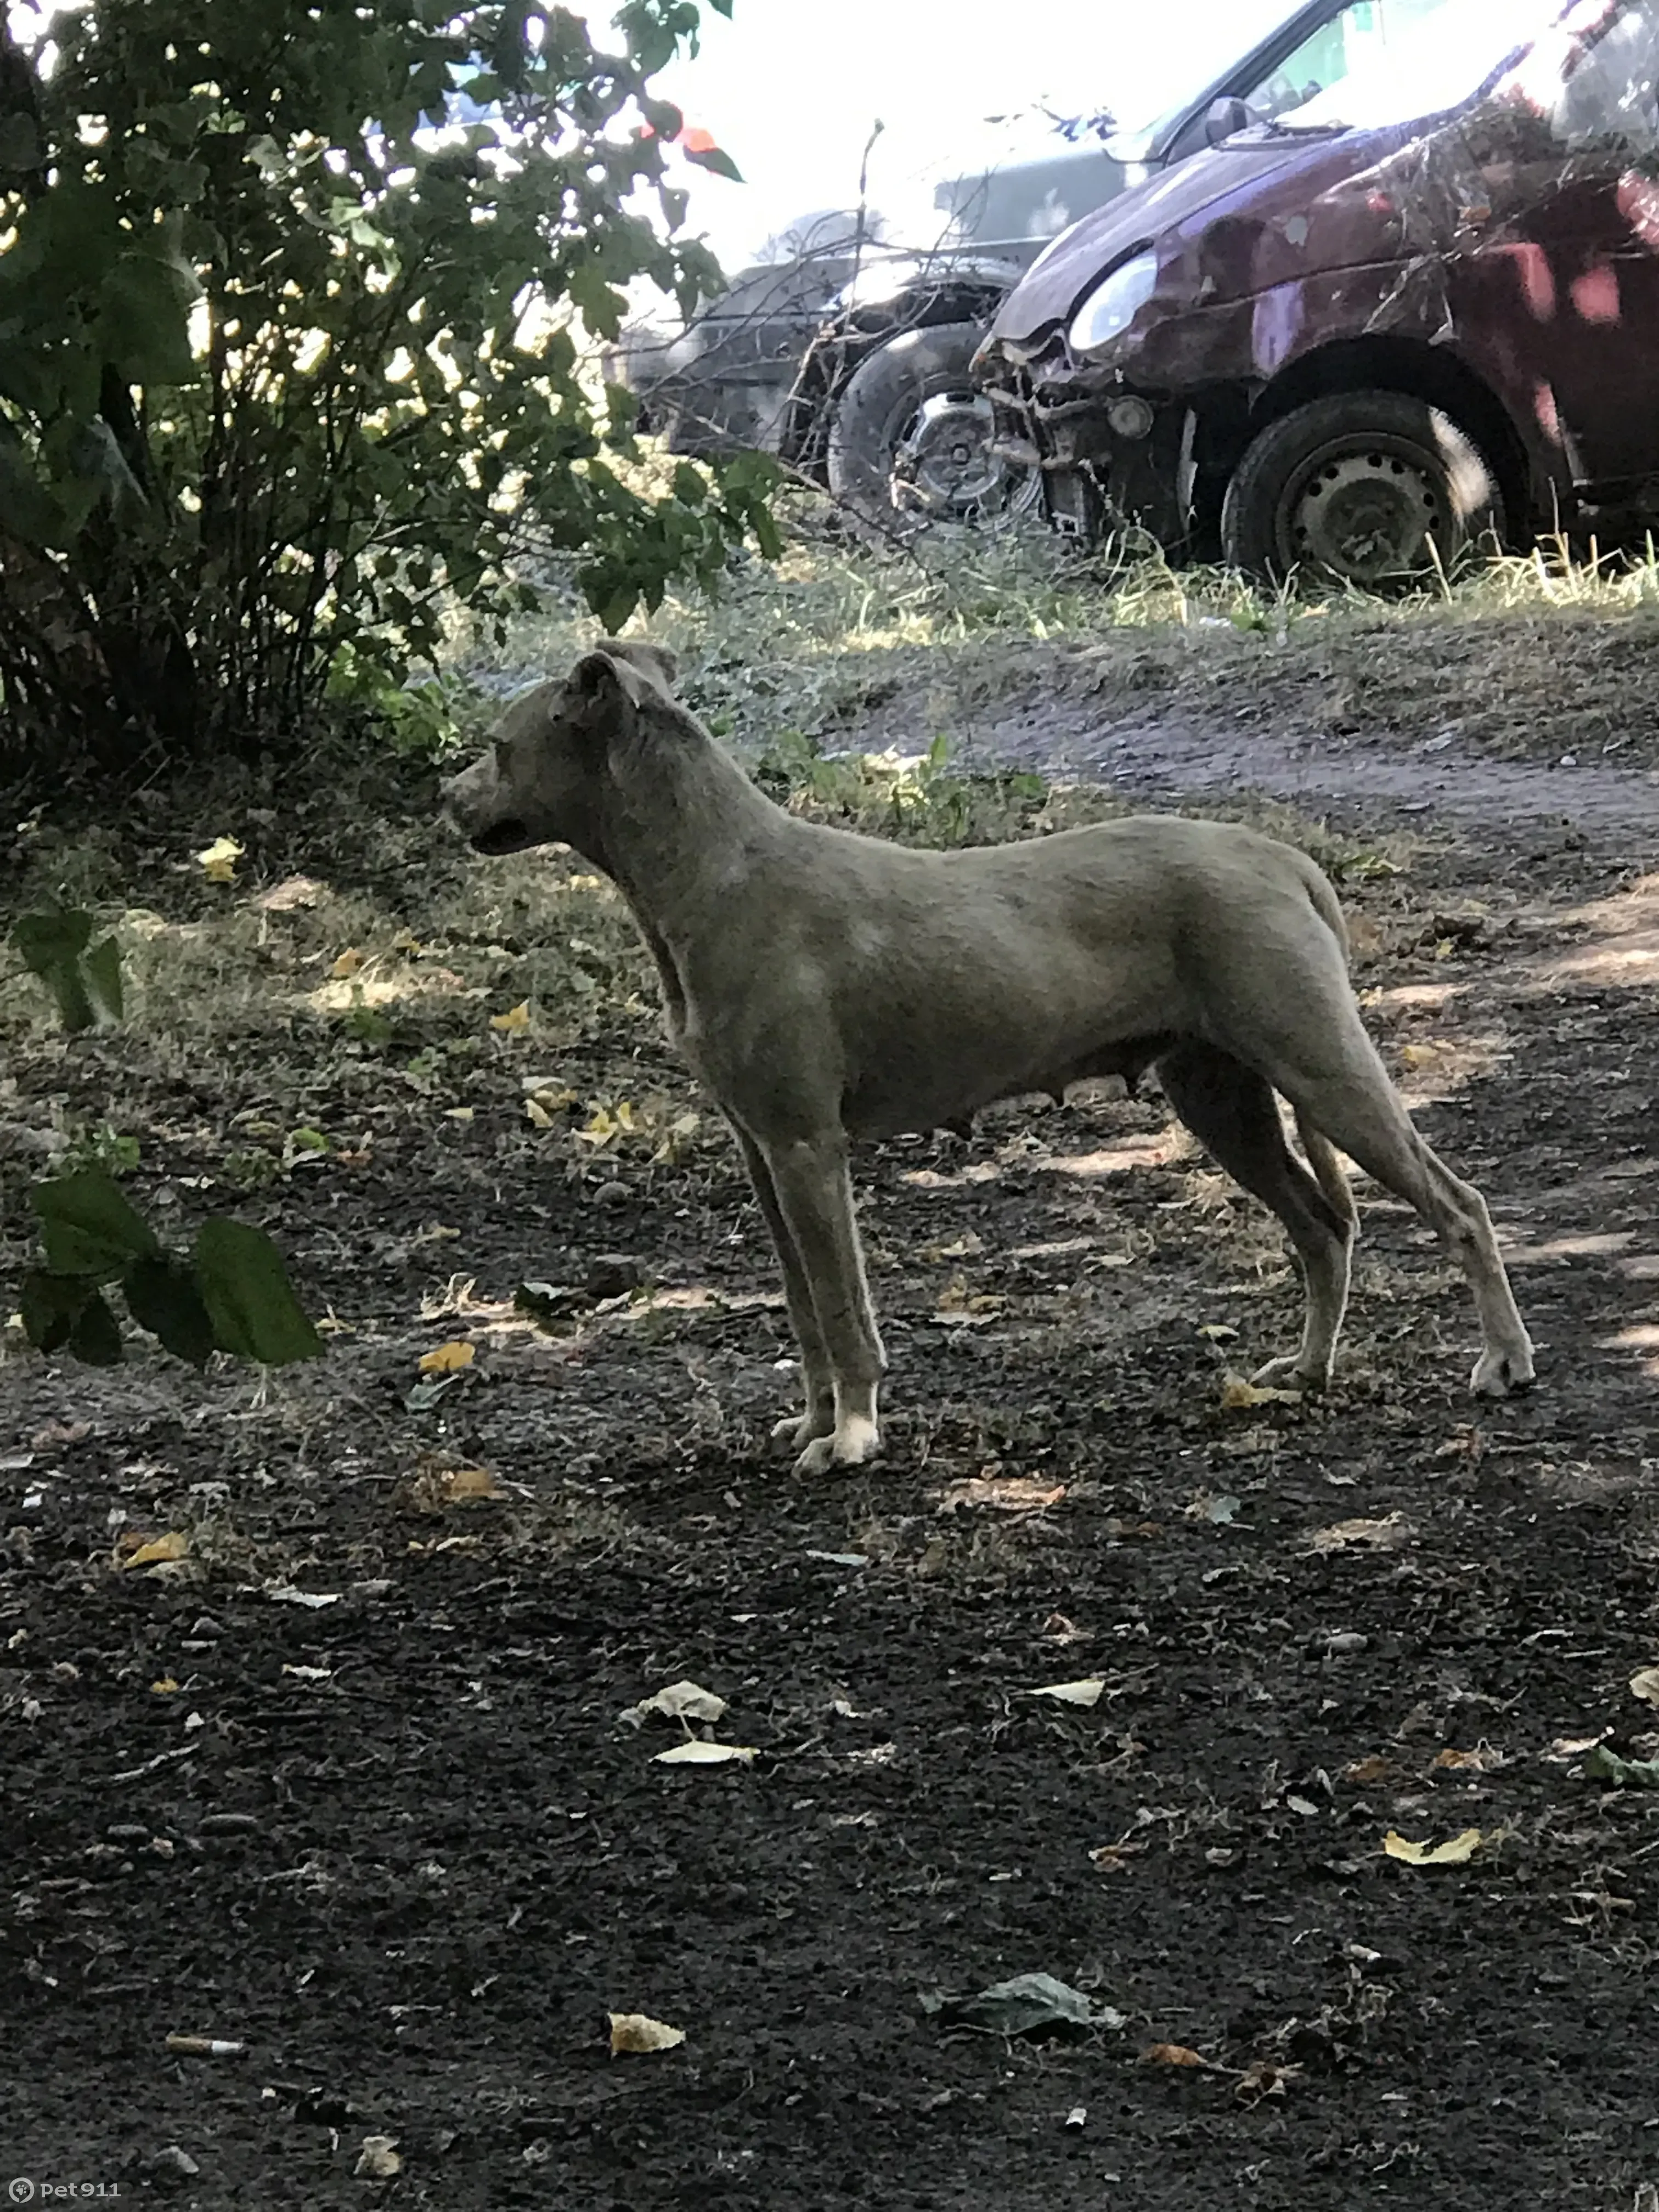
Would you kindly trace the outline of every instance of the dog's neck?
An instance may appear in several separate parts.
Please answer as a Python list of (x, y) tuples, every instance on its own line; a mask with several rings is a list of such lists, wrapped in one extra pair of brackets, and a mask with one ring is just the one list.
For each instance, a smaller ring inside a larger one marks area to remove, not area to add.
[(615, 881), (649, 935), (677, 941), (688, 933), (706, 934), (719, 915), (720, 899), (737, 896), (787, 832), (792, 819), (757, 789), (722, 747), (687, 717), (670, 739), (650, 746), (628, 770), (613, 769), (605, 779), (597, 811), (595, 847), (587, 855)]

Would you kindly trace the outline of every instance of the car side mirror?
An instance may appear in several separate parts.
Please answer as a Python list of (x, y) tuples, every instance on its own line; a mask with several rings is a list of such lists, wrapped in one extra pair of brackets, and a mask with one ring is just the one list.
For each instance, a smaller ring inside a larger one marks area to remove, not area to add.
[(1206, 115), (1205, 131), (1207, 143), (1212, 147), (1218, 145), (1225, 139), (1246, 129), (1257, 119), (1246, 102), (1238, 96), (1221, 96), (1212, 102)]

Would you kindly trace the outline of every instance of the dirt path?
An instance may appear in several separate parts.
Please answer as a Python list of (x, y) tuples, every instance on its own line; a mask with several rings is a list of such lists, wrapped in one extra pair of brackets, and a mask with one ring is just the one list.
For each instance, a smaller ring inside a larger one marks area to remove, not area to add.
[[(1651, 1759), (1659, 1717), (1628, 1685), (1659, 1661), (1658, 890), (1633, 870), (1659, 821), (1650, 777), (1291, 738), (1110, 713), (1067, 727), (1071, 759), (1152, 796), (1253, 788), (1443, 833), (1405, 871), (1352, 887), (1367, 1013), (1428, 1134), (1490, 1197), (1541, 1353), (1537, 1393), (1488, 1411), (1468, 1401), (1469, 1302), (1413, 1218), (1370, 1194), (1340, 1384), (1323, 1403), (1228, 1406), (1224, 1382), (1291, 1337), (1297, 1296), (1278, 1234), (1173, 1133), (1156, 1099), (997, 1115), (971, 1140), (884, 1146), (862, 1164), (873, 1277), (893, 1359), (890, 1456), (859, 1480), (799, 1485), (766, 1455), (787, 1345), (763, 1230), (717, 1130), (666, 1141), (693, 1100), (602, 957), (605, 911), (547, 863), (496, 874), (493, 908), (459, 920), (434, 863), (376, 912), (274, 911), (251, 938), (234, 1020), (199, 1056), (123, 1035), (85, 1054), (15, 1058), (10, 1118), (120, 1115), (143, 1147), (135, 1195), (184, 1219), (220, 1206), (272, 1227), (334, 1331), (328, 1361), (255, 1387), (143, 1360), (105, 1376), (9, 1352), (0, 1445), (0, 2172), (179, 2207), (807, 2212), (1297, 2212), (1396, 2204), (1441, 2212), (1659, 2212), (1652, 2053), (1659, 1793), (1609, 1790), (1584, 1770), (1594, 1741)], [(1009, 2041), (947, 2022), (930, 2006), (1033, 1972), (1085, 1991), (1100, 2023), (1066, 2039)], [(410, 976), (379, 1044), (297, 1012), (351, 931), (374, 973)], [(756, 1756), (726, 1766), (656, 1765), (682, 1731), (620, 1716), (684, 1676), (729, 1701), (716, 1735)], [(612, 2059), (605, 2014), (644, 2012), (685, 2031), (677, 2049)], [(445, 1395), (412, 1405), (419, 1354), (459, 1337), (477, 1357)], [(248, 1151), (303, 1124), (328, 1146), (253, 1183)], [(525, 1078), (546, 1071), (577, 1095), (542, 1127), (525, 1114)], [(570, 1286), (549, 1333), (514, 1309), (526, 1279)], [(1478, 1831), (1464, 1863), (1404, 1864), (1384, 1839), (1437, 1845)], [(638, 1107), (638, 1135), (579, 1133), (595, 1099)], [(445, 1469), (489, 1469), (500, 1496), (446, 1507)], [(135, 1540), (184, 1533), (183, 1560), (126, 1566)], [(245, 2044), (218, 2058), (168, 2051), (169, 2032)], [(15, 1274), (28, 1231), (12, 1196), (3, 1263)], [(524, 1034), (487, 1018), (525, 998), (538, 1010)], [(536, 966), (550, 932), (574, 945), (564, 967)], [(1034, 1693), (1097, 1681), (1092, 1707)]]

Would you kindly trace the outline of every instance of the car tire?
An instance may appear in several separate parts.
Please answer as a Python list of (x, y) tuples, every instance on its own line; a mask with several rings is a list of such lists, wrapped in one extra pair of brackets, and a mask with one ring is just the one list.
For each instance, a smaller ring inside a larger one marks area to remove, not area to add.
[(984, 335), (981, 325), (963, 322), (904, 331), (883, 343), (866, 357), (847, 384), (834, 408), (825, 454), (830, 486), (838, 499), (889, 533), (908, 534), (933, 521), (980, 523), (1006, 519), (1036, 504), (1036, 472), (996, 461), (990, 453), (993, 425), (989, 404), (974, 391), (968, 368)]
[(1339, 393), (1306, 404), (1269, 424), (1249, 447), (1227, 485), (1222, 508), (1223, 556), (1234, 567), (1279, 583), (1298, 575), (1374, 590), (1417, 582), (1438, 569), (1446, 572), (1481, 543), (1501, 544), (1505, 518), (1496, 471), (1468, 433), (1443, 410), (1399, 392), (1371, 390)]

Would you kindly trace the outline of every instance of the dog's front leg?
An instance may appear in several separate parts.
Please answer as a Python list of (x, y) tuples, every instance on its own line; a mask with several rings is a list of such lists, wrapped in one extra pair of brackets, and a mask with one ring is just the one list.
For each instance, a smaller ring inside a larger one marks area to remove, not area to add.
[(805, 1263), (781, 1206), (766, 1157), (753, 1139), (733, 1124), (748, 1174), (781, 1262), (789, 1320), (800, 1352), (806, 1403), (801, 1417), (787, 1417), (775, 1425), (772, 1435), (798, 1452), (815, 1439), (830, 1436), (836, 1425), (836, 1403), (831, 1370)]
[(809, 1441), (795, 1462), (797, 1474), (808, 1474), (865, 1462), (878, 1450), (878, 1393), (884, 1358), (869, 1297), (854, 1212), (845, 1138), (839, 1130), (817, 1139), (767, 1145), (763, 1150), (785, 1224), (803, 1265), (833, 1382), (834, 1422), (832, 1431)]

